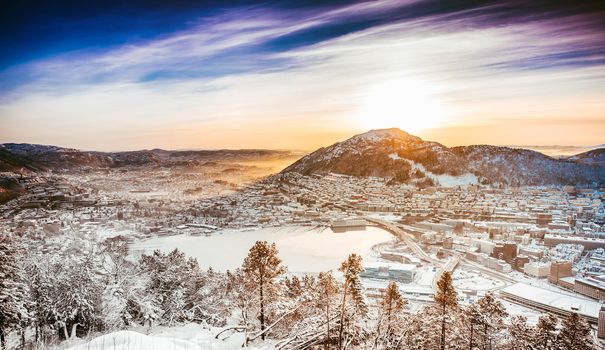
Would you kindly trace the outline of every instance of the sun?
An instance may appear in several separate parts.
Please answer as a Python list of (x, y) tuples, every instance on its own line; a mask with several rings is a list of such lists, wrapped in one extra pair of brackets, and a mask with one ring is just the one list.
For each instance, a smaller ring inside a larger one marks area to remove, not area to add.
[(358, 117), (358, 121), (363, 128), (370, 129), (396, 127), (408, 132), (413, 133), (428, 129), (437, 127), (446, 115), (444, 109), (435, 96), (433, 89), (427, 84), (419, 81), (407, 79), (399, 79), (387, 81), (373, 86), (363, 93), (361, 106)]

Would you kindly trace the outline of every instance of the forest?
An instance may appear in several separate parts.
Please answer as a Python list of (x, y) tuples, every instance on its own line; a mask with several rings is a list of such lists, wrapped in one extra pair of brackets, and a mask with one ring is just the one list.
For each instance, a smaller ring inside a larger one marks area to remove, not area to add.
[(470, 305), (462, 305), (448, 272), (443, 273), (439, 280), (433, 303), (427, 304), (417, 312), (411, 312), (396, 283), (391, 282), (377, 295), (368, 296), (358, 275), (363, 271), (362, 257), (352, 253), (337, 270), (302, 276), (289, 275), (274, 244), (259, 240), (250, 249), (240, 268), (225, 272), (201, 269), (196, 261), (177, 250), (165, 254), (159, 251), (134, 259), (128, 249), (129, 241), (121, 236), (106, 239), (99, 243), (84, 245), (76, 243), (66, 249), (33, 249), (26, 240), (6, 235), (0, 238), (0, 337), (2, 349), (49, 349), (67, 339), (88, 338), (138, 325), (149, 327), (156, 325), (173, 326), (194, 322), (219, 328), (222, 339), (236, 333), (245, 335), (243, 345), (266, 344), (278, 349), (431, 349), (532, 350), (536, 349), (581, 350), (594, 348), (590, 327), (585, 320), (573, 313), (561, 320), (551, 315), (542, 315), (536, 325), (530, 325), (525, 317), (508, 315), (506, 309), (494, 294), (488, 293)]

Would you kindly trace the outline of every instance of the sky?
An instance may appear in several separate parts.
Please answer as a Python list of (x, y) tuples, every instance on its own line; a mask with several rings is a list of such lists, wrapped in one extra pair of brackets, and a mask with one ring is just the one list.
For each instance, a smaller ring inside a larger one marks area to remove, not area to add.
[(258, 148), (313, 150), (370, 129), (394, 127), (449, 146), (474, 144), (531, 145), (536, 148), (579, 149), (605, 143), (605, 2), (576, 1), (493, 1), (379, 0), (364, 2), (340, 1), (148, 1), (136, 0), (42, 1), (24, 0), (4, 3), (0, 12), (0, 141), (48, 144), (91, 150)]

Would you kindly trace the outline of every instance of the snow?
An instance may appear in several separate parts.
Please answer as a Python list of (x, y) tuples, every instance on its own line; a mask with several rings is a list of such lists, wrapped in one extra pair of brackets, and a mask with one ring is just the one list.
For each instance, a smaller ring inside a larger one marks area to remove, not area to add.
[[(227, 350), (232, 350), (241, 349), (244, 342), (244, 336), (241, 332), (233, 334), (228, 332), (223, 333), (217, 340), (214, 336), (222, 330), (219, 328), (209, 328), (196, 324), (192, 323), (187, 325), (168, 327), (153, 327), (149, 335), (143, 334), (143, 332), (149, 332), (147, 328), (141, 327), (109, 333), (84, 343), (68, 348), (68, 350), (162, 350), (166, 349), (175, 350), (212, 350), (216, 349)], [(270, 344), (253, 344), (247, 348), (256, 349), (260, 345), (264, 349), (273, 349), (274, 347)]]
[(506, 286), (504, 282), (490, 277), (478, 272), (459, 268), (454, 271), (453, 276), (453, 283), (456, 288), (461, 291), (492, 291)]
[(380, 141), (384, 139), (398, 139), (404, 136), (410, 136), (410, 135), (400, 130), (395, 128), (389, 129), (374, 129), (364, 133), (357, 135), (350, 139), (355, 141), (359, 140), (363, 140), (373, 142)]
[(431, 266), (425, 266), (416, 273), (417, 279), (415, 282), (415, 284), (423, 286), (432, 286), (432, 284), (436, 274), (436, 270)]
[(131, 237), (136, 235), (137, 233), (136, 231), (125, 229), (124, 229), (102, 228), (96, 230), (96, 234), (98, 238), (98, 239), (103, 240), (110, 238), (112, 238), (118, 236)]
[(467, 173), (459, 176), (455, 176), (444, 174), (441, 175), (427, 174), (429, 177), (433, 177), (439, 185), (446, 187), (452, 187), (461, 186), (474, 185), (478, 183), (478, 179), (475, 175), (470, 173)]
[(532, 309), (516, 304), (510, 302), (505, 300), (500, 300), (500, 301), (506, 309), (510, 317), (515, 316), (523, 316), (527, 318), (528, 324), (532, 325), (536, 325), (540, 316), (547, 314), (545, 313), (536, 311)]
[(87, 343), (74, 347), (69, 350), (102, 350), (106, 349), (119, 350), (161, 350), (165, 349), (182, 350), (202, 350), (199, 346), (188, 341), (174, 338), (164, 338), (146, 335), (132, 331), (118, 331), (98, 337)]
[(391, 153), (390, 155), (389, 153), (389, 158), (393, 160), (398, 160), (402, 159), (399, 155), (395, 153)]
[(597, 318), (601, 307), (598, 302), (586, 299), (576, 296), (572, 296), (537, 287), (522, 283), (517, 283), (502, 289), (502, 292), (540, 304), (550, 307), (552, 307), (567, 311), (574, 311), (579, 314)]
[(437, 175), (429, 171), (421, 164), (406, 159), (411, 165), (413, 170), (419, 170), (423, 172), (426, 177), (430, 178), (437, 184), (444, 187), (452, 187), (473, 185), (478, 184), (478, 179), (476, 175), (470, 173), (466, 173), (462, 175), (458, 176), (454, 176), (445, 174)]
[(290, 272), (298, 273), (311, 272), (318, 272), (337, 269), (342, 261), (351, 253), (360, 254), (366, 261), (374, 259), (371, 255), (373, 246), (395, 239), (389, 232), (375, 227), (368, 227), (363, 231), (351, 231), (340, 233), (335, 233), (328, 229), (323, 230), (306, 227), (262, 228), (256, 231), (226, 230), (217, 232), (208, 237), (202, 236), (179, 235), (154, 238), (137, 242), (130, 247), (133, 252), (151, 252), (157, 248), (165, 252), (177, 248), (189, 256), (197, 258), (200, 267), (205, 268), (211, 267), (219, 271), (233, 270), (241, 265), (251, 246), (258, 240), (263, 240), (276, 243), (279, 251), (279, 256)]
[(368, 214), (365, 216), (372, 218), (384, 220), (389, 221), (394, 221), (392, 222), (398, 221), (402, 219), (401, 215), (394, 214), (388, 213), (372, 212)]

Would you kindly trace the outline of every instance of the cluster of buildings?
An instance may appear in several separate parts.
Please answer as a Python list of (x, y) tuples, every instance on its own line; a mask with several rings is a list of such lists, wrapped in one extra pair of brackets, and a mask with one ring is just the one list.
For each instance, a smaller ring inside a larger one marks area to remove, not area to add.
[[(43, 240), (67, 231), (75, 231), (83, 234), (105, 236), (124, 233), (132, 238), (154, 235), (193, 234), (210, 234), (222, 228), (252, 228), (272, 226), (302, 225), (331, 227), (334, 232), (365, 229), (368, 222), (361, 219), (378, 215), (405, 226), (408, 233), (433, 257), (442, 253), (462, 257), (463, 262), (513, 278), (521, 274), (526, 278), (543, 280), (564, 293), (547, 294), (543, 301), (528, 296), (536, 287), (514, 284), (502, 290), (502, 297), (534, 308), (560, 314), (574, 310), (584, 314), (592, 321), (598, 320), (601, 302), (605, 301), (605, 189), (551, 188), (513, 188), (501, 189), (478, 186), (414, 188), (406, 185), (389, 185), (385, 180), (376, 178), (355, 178), (336, 174), (307, 176), (291, 173), (274, 175), (236, 190), (230, 181), (219, 181), (189, 174), (159, 173), (146, 180), (143, 173), (130, 174), (112, 170), (112, 174), (87, 174), (35, 176), (23, 180), (27, 194), (0, 206), (0, 230)], [(386, 249), (380, 253), (381, 262), (367, 264), (363, 275), (370, 278), (394, 280), (403, 283), (413, 282), (426, 259), (408, 250)], [(561, 305), (557, 297), (571, 304)], [(120, 183), (127, 178), (128, 186)], [(176, 182), (172, 176), (180, 176)]]

